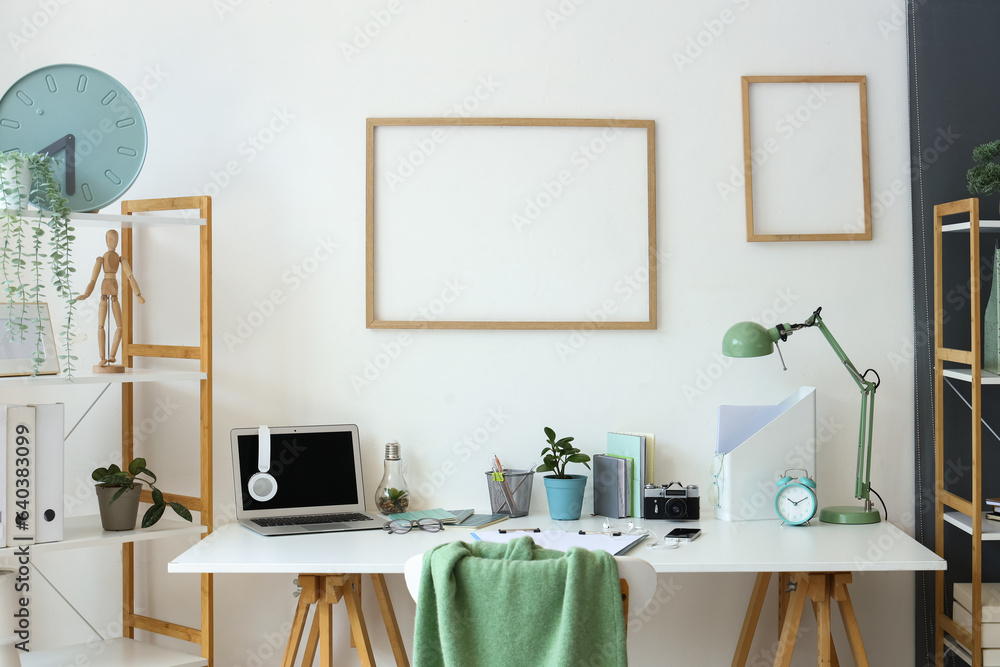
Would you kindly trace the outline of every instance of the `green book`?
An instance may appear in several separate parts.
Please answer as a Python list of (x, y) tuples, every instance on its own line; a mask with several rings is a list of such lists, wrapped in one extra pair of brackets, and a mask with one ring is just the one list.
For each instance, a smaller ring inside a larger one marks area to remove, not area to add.
[(439, 508), (427, 510), (406, 512), (387, 515), (388, 520), (408, 520), (412, 521), (427, 518), (439, 519), (444, 524), (453, 524), (460, 523), (473, 514), (474, 510), (468, 509), (449, 511)]

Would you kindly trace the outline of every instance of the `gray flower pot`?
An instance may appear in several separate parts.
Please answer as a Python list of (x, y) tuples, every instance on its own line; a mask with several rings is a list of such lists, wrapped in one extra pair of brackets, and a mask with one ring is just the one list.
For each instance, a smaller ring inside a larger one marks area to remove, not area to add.
[(109, 531), (131, 530), (135, 528), (140, 497), (143, 483), (136, 482), (133, 489), (127, 491), (112, 503), (111, 500), (121, 487), (105, 487), (100, 484), (95, 484), (103, 529)]

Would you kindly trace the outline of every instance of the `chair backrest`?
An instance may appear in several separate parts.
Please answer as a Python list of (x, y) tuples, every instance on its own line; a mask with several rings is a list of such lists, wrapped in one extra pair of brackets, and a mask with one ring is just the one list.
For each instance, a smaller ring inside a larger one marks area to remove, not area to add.
[[(625, 614), (627, 623), (628, 616), (635, 616), (644, 610), (651, 600), (657, 585), (657, 575), (651, 564), (646, 560), (634, 557), (622, 556), (616, 556), (622, 588)], [(404, 565), (404, 577), (407, 588), (412, 598), (416, 600), (418, 596), (422, 567), (423, 554), (418, 554), (408, 559)]]

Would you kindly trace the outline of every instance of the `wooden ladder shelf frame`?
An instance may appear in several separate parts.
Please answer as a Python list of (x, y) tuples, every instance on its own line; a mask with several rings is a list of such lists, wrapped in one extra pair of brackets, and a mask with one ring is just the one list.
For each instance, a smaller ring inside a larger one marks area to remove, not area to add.
[[(212, 323), (212, 202), (208, 196), (121, 201), (122, 215), (166, 211), (197, 210), (206, 223), (200, 226), (199, 252), (200, 318), (199, 346), (156, 345), (135, 343), (133, 335), (133, 294), (129, 281), (121, 281), (123, 327), (121, 361), (126, 368), (132, 368), (136, 357), (198, 360), (205, 378), (200, 380), (200, 497), (194, 497), (163, 493), (165, 500), (182, 502), (189, 510), (200, 512), (201, 524), (207, 527), (202, 539), (213, 531), (213, 418)], [(137, 629), (200, 644), (202, 657), (208, 660), (208, 667), (213, 665), (214, 582), (212, 573), (201, 574), (201, 628), (193, 628), (137, 614), (134, 610), (135, 543), (124, 543), (122, 550), (123, 636), (133, 638)], [(134, 395), (132, 383), (122, 383), (122, 450), (123, 462), (133, 459)], [(121, 234), (121, 255), (133, 268), (133, 228), (123, 227)], [(140, 502), (151, 503), (151, 490), (143, 489)]]
[[(969, 517), (972, 528), (972, 632), (966, 630), (944, 612), (944, 571), (938, 570), (935, 574), (935, 667), (944, 667), (944, 636), (946, 631), (972, 652), (972, 667), (982, 667), (982, 560), (983, 550), (981, 509), (984, 501), (982, 491), (982, 371), (981, 366), (982, 340), (980, 314), (980, 232), (979, 199), (971, 198), (934, 206), (934, 398), (935, 439), (934, 443), (935, 465), (935, 553), (944, 559), (944, 515), (946, 505)], [(945, 362), (961, 363), (970, 367), (971, 405), (972, 499), (965, 499), (944, 489), (944, 418), (943, 407)], [(969, 232), (971, 341), (969, 351), (944, 347), (943, 250), (943, 217), (963, 213), (969, 214), (970, 225)]]

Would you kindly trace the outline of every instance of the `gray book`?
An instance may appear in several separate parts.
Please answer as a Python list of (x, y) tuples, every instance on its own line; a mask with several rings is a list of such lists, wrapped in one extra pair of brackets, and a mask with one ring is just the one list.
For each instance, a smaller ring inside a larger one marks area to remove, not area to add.
[(628, 516), (627, 511), (630, 506), (630, 488), (631, 478), (626, 459), (602, 454), (598, 454), (593, 457), (594, 503), (594, 514), (614, 518), (621, 518)]

